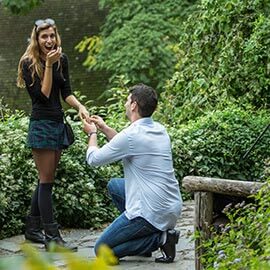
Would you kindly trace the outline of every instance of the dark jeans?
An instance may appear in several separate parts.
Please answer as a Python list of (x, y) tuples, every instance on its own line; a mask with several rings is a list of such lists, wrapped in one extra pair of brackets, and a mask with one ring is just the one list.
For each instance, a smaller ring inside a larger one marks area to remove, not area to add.
[(121, 213), (121, 215), (113, 221), (113, 223), (108, 227), (106, 229), (101, 236), (97, 241), (95, 245), (95, 249), (96, 255), (100, 245), (105, 244), (109, 246), (113, 251), (116, 257), (121, 258), (127, 256), (141, 255), (157, 250), (161, 244), (160, 243), (160, 239), (163, 232), (157, 229), (142, 217), (138, 217), (131, 220), (128, 219), (123, 212), (125, 211), (125, 180), (120, 178), (112, 178), (108, 184), (108, 190), (113, 202)]

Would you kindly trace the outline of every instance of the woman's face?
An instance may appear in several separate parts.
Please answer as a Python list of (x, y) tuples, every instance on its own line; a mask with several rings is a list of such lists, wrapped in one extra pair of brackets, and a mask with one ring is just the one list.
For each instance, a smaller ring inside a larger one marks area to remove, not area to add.
[(57, 43), (56, 39), (56, 35), (55, 31), (53, 27), (50, 27), (46, 29), (40, 31), (38, 37), (38, 42), (40, 50), (43, 56), (47, 57), (46, 56), (51, 50), (56, 49)]

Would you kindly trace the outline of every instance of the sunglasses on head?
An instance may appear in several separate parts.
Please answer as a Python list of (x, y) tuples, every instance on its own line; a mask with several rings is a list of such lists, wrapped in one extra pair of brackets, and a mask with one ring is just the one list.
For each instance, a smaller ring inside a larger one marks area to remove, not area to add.
[(35, 20), (35, 24), (36, 28), (40, 26), (45, 24), (53, 26), (54, 24), (55, 26), (55, 21), (52, 19), (48, 18), (44, 20), (40, 19), (36, 21)]

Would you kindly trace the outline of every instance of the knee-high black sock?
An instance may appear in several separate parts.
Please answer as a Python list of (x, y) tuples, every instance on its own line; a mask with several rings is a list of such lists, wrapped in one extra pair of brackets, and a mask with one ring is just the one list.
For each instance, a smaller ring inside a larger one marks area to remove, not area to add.
[(49, 223), (53, 223), (53, 216), (52, 197), (52, 193), (53, 183), (40, 183), (39, 186), (39, 199), (38, 197), (39, 204), (39, 208), (41, 217), (44, 223), (48, 224)]
[(40, 213), (38, 204), (38, 200), (39, 186), (39, 181), (38, 184), (32, 195), (31, 206), (30, 215), (33, 216), (40, 216)]

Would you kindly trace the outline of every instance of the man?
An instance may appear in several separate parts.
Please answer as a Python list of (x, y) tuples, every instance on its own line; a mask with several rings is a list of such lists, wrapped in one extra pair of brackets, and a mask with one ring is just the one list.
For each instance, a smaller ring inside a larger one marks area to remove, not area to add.
[[(174, 230), (177, 219), (180, 215), (182, 206), (182, 200), (178, 183), (174, 174), (171, 150), (170, 139), (164, 127), (160, 124), (153, 121), (151, 117), (157, 106), (157, 95), (154, 89), (143, 84), (139, 84), (130, 88), (130, 92), (125, 105), (127, 117), (131, 122), (130, 126), (118, 133), (113, 129), (105, 124), (101, 117), (92, 116), (88, 122), (84, 119), (84, 131), (89, 135), (89, 141), (86, 159), (89, 165), (98, 166), (122, 160), (124, 169), (124, 179), (111, 179), (108, 184), (108, 190), (113, 202), (121, 213), (103, 233), (96, 243), (95, 248), (96, 255), (101, 244), (106, 244), (112, 249), (117, 258), (128, 256), (151, 256), (151, 252), (160, 248), (164, 257), (156, 258), (155, 262), (166, 263), (172, 263), (176, 254), (176, 247), (179, 237), (179, 231)], [(99, 149), (97, 144), (97, 128), (106, 135), (109, 142)]]

